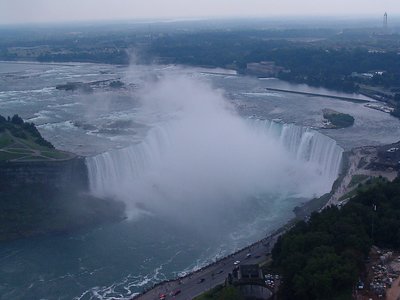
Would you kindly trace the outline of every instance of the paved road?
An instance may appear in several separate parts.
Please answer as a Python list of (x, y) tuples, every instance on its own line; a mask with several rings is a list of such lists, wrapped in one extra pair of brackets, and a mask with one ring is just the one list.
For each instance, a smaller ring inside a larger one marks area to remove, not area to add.
[[(266, 238), (227, 257), (222, 259), (217, 262), (206, 267), (183, 278), (163, 283), (150, 290), (143, 294), (137, 296), (132, 299), (149, 300), (153, 300), (160, 299), (160, 294), (165, 294), (167, 295), (166, 299), (189, 300), (224, 282), (228, 275), (233, 270), (235, 261), (239, 261), (243, 264), (257, 264), (263, 262), (267, 253), (270, 253), (274, 244), (281, 233), (277, 233)], [(174, 296), (170, 294), (178, 290), (182, 291), (177, 295)], [(247, 253), (251, 253), (251, 257), (247, 257)]]

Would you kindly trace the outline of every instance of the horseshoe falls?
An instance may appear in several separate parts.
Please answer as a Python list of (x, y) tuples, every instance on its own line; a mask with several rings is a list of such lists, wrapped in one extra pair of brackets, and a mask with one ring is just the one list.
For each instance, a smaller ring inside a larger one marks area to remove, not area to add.
[[(134, 217), (144, 213), (171, 219), (187, 226), (221, 223), (221, 218), (225, 219), (228, 228), (240, 218), (238, 211), (251, 211), (256, 207), (261, 207), (271, 214), (279, 213), (280, 205), (286, 206), (289, 199), (307, 199), (329, 192), (339, 172), (343, 149), (332, 139), (314, 130), (292, 124), (282, 124), (278, 122), (240, 117), (228, 104), (224, 96), (207, 85), (189, 78), (163, 78), (152, 86), (151, 90), (146, 93), (145, 109), (156, 110), (169, 117), (152, 128), (141, 142), (121, 149), (114, 149), (87, 159), (90, 187), (92, 193), (99, 197), (109, 197), (126, 202), (128, 216)], [(259, 218), (252, 212), (252, 218)]]
[[(162, 160), (169, 159), (175, 164), (180, 158), (174, 159), (172, 154), (182, 147), (177, 147), (172, 125), (151, 130), (143, 142), (122, 149), (112, 150), (86, 159), (89, 175), (90, 189), (96, 195), (102, 197), (115, 197), (120, 200), (133, 201), (143, 201), (143, 198), (135, 200), (135, 193), (142, 195), (143, 189), (147, 188), (150, 190), (161, 186), (165, 189), (178, 188), (178, 186), (163, 185), (161, 178), (156, 176), (156, 172), (165, 172), (167, 167), (173, 170), (172, 166)], [(301, 192), (306, 196), (318, 195), (329, 191), (339, 172), (343, 150), (334, 140), (314, 130), (290, 124), (282, 124), (267, 120), (250, 120), (243, 123), (251, 135), (256, 135), (258, 139), (270, 142), (283, 152), (285, 157), (281, 167), (286, 168), (287, 174), (280, 173), (284, 177), (296, 176), (298, 171), (302, 169), (314, 180), (319, 176), (318, 183), (322, 185), (309, 195), (299, 186), (293, 190)], [(264, 179), (266, 188), (271, 186), (268, 182), (271, 177), (272, 167), (280, 168), (267, 157), (271, 149), (267, 147), (259, 149), (259, 157), (240, 156), (240, 152), (229, 163), (247, 158), (250, 166), (257, 163), (255, 159), (260, 159), (259, 166), (265, 166), (264, 171), (258, 168), (249, 174), (258, 177), (260, 172), (265, 175)], [(194, 152), (182, 154), (182, 159), (188, 159), (187, 155), (193, 155), (192, 159), (196, 160), (210, 153), (203, 153), (198, 149), (199, 153)], [(213, 178), (215, 172), (214, 167), (219, 169), (221, 165), (217, 163), (208, 165), (210, 178), (214, 181), (219, 179)], [(225, 180), (228, 174), (222, 174), (221, 183), (227, 185)], [(178, 169), (173, 173), (165, 174), (166, 176), (179, 175)], [(298, 178), (292, 177), (296, 184), (303, 184)], [(228, 172), (236, 169), (230, 165), (226, 165)], [(217, 160), (219, 154), (207, 156)], [(204, 147), (214, 148), (213, 144), (205, 144)], [(205, 171), (192, 168), (193, 173)], [(154, 178), (153, 187), (148, 180)], [(227, 149), (227, 152), (238, 150), (236, 149)], [(250, 178), (242, 178), (242, 181), (248, 181)], [(246, 160), (237, 164), (245, 165)], [(187, 161), (185, 161), (183, 167), (187, 167)], [(258, 184), (262, 186), (262, 181), (258, 180)], [(198, 179), (195, 174), (193, 180)], [(288, 187), (293, 188), (293, 184)]]

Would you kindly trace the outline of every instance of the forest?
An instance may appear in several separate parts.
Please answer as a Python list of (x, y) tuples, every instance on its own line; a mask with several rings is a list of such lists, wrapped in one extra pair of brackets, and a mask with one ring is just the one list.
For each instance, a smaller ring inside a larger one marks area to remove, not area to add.
[[(398, 53), (399, 34), (379, 35), (373, 30), (342, 30), (331, 28), (310, 29), (306, 28), (290, 29), (262, 28), (250, 28), (248, 24), (225, 25), (213, 30), (207, 29), (206, 24), (193, 27), (186, 23), (181, 27), (165, 29), (124, 28), (117, 32), (111, 28), (80, 28), (78, 36), (70, 35), (68, 31), (58, 30), (54, 32), (33, 31), (29, 37), (26, 32), (8, 30), (2, 33), (6, 37), (0, 43), (0, 60), (34, 60), (44, 62), (87, 62), (117, 64), (142, 63), (146, 64), (159, 63), (230, 68), (244, 74), (248, 63), (266, 61), (274, 61), (276, 65), (283, 67), (284, 71), (275, 75), (284, 80), (350, 92), (357, 92), (362, 84), (390, 88), (400, 88), (400, 61)], [(352, 76), (356, 74), (370, 73), (373, 77)]]
[(372, 245), (395, 250), (400, 250), (400, 178), (392, 182), (380, 181), (374, 185), (369, 182), (370, 188), (361, 190), (350, 202), (341, 208), (335, 207), (330, 207), (319, 213), (313, 213), (308, 222), (302, 221), (298, 223), (278, 240), (272, 251), (273, 265), (284, 277), (284, 286), (282, 292), (282, 299), (350, 299), (352, 290), (359, 278)]
[[(365, 45), (359, 43), (356, 47), (347, 40), (336, 44), (332, 41), (301, 42), (286, 38), (282, 31), (280, 37), (276, 36), (261, 38), (260, 32), (215, 32), (213, 33), (197, 33), (165, 36), (153, 40), (147, 48), (147, 56), (157, 57), (162, 62), (228, 68), (236, 69), (240, 73), (244, 73), (247, 63), (265, 61), (274, 61), (276, 65), (284, 67), (285, 71), (281, 72), (277, 77), (291, 82), (304, 83), (314, 86), (319, 86), (349, 92), (357, 92), (360, 84), (389, 87), (400, 86), (400, 60), (396, 51), (372, 51)], [(366, 73), (371, 71), (373, 75), (372, 79), (358, 78), (351, 75), (355, 73)], [(297, 38), (305, 39), (304, 34), (299, 32)]]

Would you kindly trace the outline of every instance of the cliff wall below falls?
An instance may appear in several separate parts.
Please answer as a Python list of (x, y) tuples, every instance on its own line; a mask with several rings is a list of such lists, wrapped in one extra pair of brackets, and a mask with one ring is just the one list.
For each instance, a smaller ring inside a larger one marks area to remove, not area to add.
[(66, 188), (72, 188), (81, 191), (88, 191), (88, 175), (84, 157), (76, 157), (67, 160), (45, 161), (30, 161), (0, 162), (0, 191), (2, 191), (10, 188), (21, 187), (32, 185), (49, 185), (47, 186), (61, 189)]
[(100, 199), (90, 195), (88, 189), (88, 174), (84, 157), (74, 157), (66, 160), (41, 161), (6, 161), (0, 162), (0, 241), (15, 239), (51, 233), (64, 233), (106, 222), (121, 220), (124, 216), (124, 205), (111, 199)]

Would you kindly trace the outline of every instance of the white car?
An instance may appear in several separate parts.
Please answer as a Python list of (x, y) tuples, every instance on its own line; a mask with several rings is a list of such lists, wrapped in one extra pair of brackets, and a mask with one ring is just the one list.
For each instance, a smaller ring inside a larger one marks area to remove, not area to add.
[(239, 262), (238, 260), (234, 262), (234, 265), (239, 265), (240, 264), (240, 260)]

